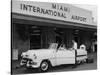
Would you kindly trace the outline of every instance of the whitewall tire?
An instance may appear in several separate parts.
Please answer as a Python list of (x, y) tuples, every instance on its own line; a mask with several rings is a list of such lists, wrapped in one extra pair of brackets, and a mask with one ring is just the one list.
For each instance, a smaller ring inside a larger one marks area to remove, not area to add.
[(42, 72), (44, 72), (48, 71), (49, 67), (49, 63), (47, 61), (43, 61), (40, 66), (39, 70)]

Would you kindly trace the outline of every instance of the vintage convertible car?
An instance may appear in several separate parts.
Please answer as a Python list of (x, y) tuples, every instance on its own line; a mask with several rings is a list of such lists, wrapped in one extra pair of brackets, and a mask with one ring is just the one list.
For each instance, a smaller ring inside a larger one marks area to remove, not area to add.
[(63, 46), (65, 45), (60, 45), (59, 48), (57, 43), (53, 43), (51, 44), (50, 45), (48, 49), (43, 49), (29, 50), (27, 52), (23, 52), (21, 55), (22, 59), (20, 63), (21, 66), (23, 66), (23, 65), (27, 68), (37, 68), (41, 71), (45, 72), (46, 71), (51, 67), (49, 66), (54, 66), (52, 67), (64, 64), (74, 64), (82, 62), (85, 62), (87, 59), (87, 51), (83, 49), (84, 50), (80, 49), (76, 50), (71, 49), (67, 49)]

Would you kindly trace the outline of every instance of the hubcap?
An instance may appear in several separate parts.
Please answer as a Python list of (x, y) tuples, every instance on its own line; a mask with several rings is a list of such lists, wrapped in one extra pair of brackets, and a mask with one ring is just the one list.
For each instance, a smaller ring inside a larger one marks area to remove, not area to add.
[(47, 62), (43, 62), (41, 65), (41, 69), (44, 71), (46, 71), (48, 68), (48, 63)]

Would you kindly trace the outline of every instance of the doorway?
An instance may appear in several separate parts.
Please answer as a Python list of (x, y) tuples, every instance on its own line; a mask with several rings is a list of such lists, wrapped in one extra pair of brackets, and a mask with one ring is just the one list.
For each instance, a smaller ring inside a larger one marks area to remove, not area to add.
[(38, 26), (31, 26), (30, 29), (30, 49), (40, 49), (41, 47), (41, 28)]

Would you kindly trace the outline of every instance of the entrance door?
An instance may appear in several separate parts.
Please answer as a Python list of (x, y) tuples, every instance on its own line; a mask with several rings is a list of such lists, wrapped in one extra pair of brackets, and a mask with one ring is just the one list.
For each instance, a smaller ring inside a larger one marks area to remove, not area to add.
[(30, 41), (30, 49), (40, 49), (41, 47), (41, 34), (40, 27), (38, 26), (31, 26)]
[(41, 39), (40, 35), (31, 35), (30, 40), (30, 49), (40, 49), (41, 47)]

